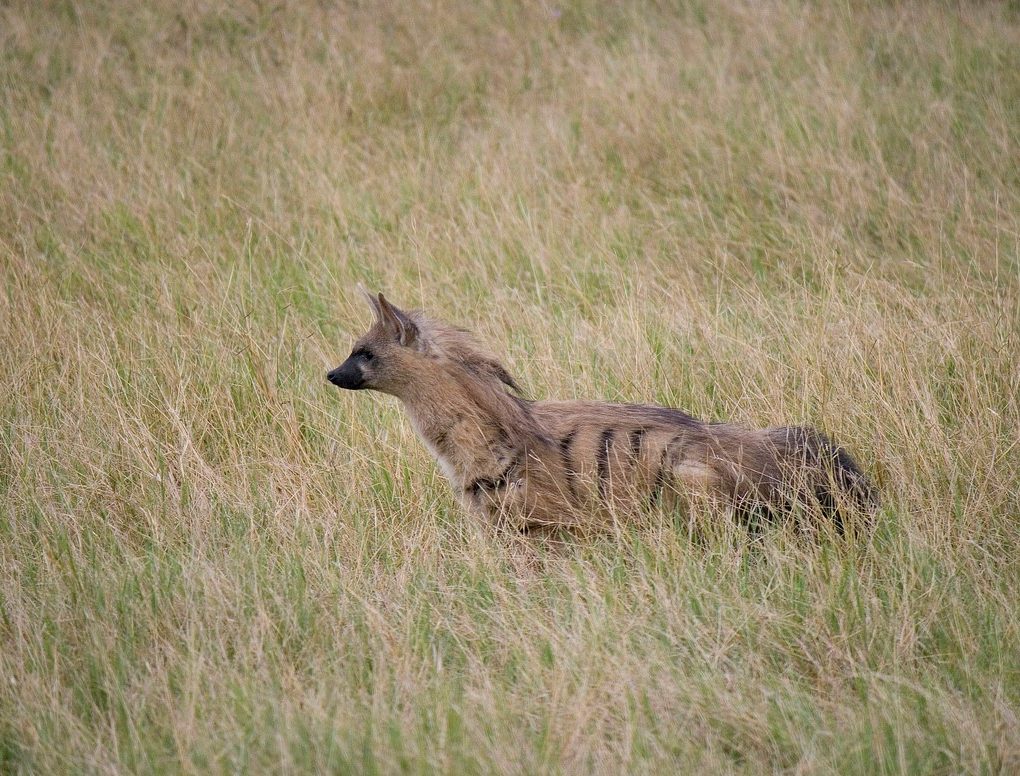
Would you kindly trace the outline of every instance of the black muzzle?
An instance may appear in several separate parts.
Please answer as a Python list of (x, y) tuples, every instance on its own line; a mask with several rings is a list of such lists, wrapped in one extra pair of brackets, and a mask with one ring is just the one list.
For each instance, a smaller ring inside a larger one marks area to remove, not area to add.
[(360, 389), (364, 387), (364, 378), (360, 366), (354, 358), (348, 358), (345, 362), (335, 369), (327, 373), (327, 380), (334, 385), (343, 389), (354, 390)]

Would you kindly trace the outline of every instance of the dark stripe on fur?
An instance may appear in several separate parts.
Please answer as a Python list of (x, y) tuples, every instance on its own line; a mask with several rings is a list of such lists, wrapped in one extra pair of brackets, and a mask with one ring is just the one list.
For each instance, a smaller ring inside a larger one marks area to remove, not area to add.
[(640, 458), (642, 446), (642, 441), (646, 430), (642, 428), (638, 428), (631, 431), (629, 436), (630, 440), (630, 448), (632, 457), (636, 463)]
[(660, 498), (661, 492), (666, 483), (666, 469), (667, 457), (669, 453), (668, 444), (662, 451), (649, 499), (649, 506), (654, 507)]
[(608, 457), (609, 449), (613, 442), (614, 433), (613, 429), (609, 428), (604, 430), (600, 436), (596, 459), (599, 494), (604, 499), (606, 495), (609, 473)]
[(448, 438), (448, 432), (445, 430), (441, 430), (436, 433), (433, 441), (437, 449), (444, 454), (448, 454), (449, 452), (447, 448)]
[(678, 449), (682, 449), (686, 437), (683, 435), (675, 435), (669, 442), (666, 447), (669, 459), (669, 462), (671, 466), (676, 464), (678, 458), (677, 453)]
[(488, 492), (495, 491), (507, 487), (510, 483), (512, 474), (519, 464), (519, 457), (514, 459), (504, 471), (495, 478), (481, 478), (477, 479), (470, 484), (467, 489), (474, 495), (478, 495), (483, 491)]
[(574, 467), (571, 453), (573, 442), (577, 432), (576, 427), (566, 434), (559, 442), (559, 447), (561, 459), (571, 499), (576, 502), (577, 498), (577, 494), (575, 480), (577, 474)]

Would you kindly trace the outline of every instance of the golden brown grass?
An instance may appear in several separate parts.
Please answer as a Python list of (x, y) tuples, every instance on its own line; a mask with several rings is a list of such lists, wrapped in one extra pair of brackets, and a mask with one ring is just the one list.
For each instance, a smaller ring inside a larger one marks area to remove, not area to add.
[[(12, 3), (0, 7), (0, 680), (0, 771), (685, 772), (1014, 772), (1020, 768), (1020, 367), (1020, 18), (1014, 4), (692, 3), (356, 5), (303, 4)], [(356, 281), (479, 330), (534, 395), (654, 401), (749, 424), (815, 423), (849, 446), (881, 486), (886, 505), (868, 542), (807, 541), (780, 527), (756, 542), (725, 522), (692, 536), (681, 518), (533, 562), (465, 518), (393, 401), (337, 392), (322, 379), (366, 321)]]

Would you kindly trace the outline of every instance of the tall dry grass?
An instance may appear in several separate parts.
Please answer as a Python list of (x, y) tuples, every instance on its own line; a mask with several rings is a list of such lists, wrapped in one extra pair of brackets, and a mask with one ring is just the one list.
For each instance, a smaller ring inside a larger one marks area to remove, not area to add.
[[(597, 772), (1008, 773), (1020, 770), (1020, 258), (1020, 17), (1014, 4), (709, 2), (628, 4), (282, 4), (17, 2), (0, 6), (0, 772)], [(656, 401), (748, 424), (815, 423), (849, 446), (881, 486), (886, 505), (868, 542), (809, 541), (778, 527), (756, 543), (727, 523), (698, 537), (671, 523), (581, 545), (535, 564), (467, 520), (391, 399), (333, 391), (323, 379), (367, 320), (353, 287), (356, 281), (479, 330), (534, 395)]]

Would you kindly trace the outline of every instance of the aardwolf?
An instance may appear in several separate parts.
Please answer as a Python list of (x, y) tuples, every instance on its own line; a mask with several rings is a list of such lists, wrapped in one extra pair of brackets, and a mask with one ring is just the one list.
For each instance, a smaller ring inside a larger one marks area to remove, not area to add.
[(533, 401), (526, 399), (508, 371), (465, 330), (429, 318), (419, 311), (401, 311), (382, 296), (364, 293), (376, 317), (366, 334), (357, 340), (349, 357), (326, 377), (334, 385), (349, 390), (372, 389), (396, 396), (405, 405), (414, 427), (469, 510), (496, 525), (524, 533), (547, 533), (563, 528), (576, 532), (604, 529), (614, 521), (656, 504), (690, 507), (697, 498), (721, 505), (745, 520), (821, 512), (843, 533), (845, 517), (854, 511), (866, 515), (878, 506), (878, 494), (850, 455), (820, 432), (804, 426), (753, 430), (726, 423), (703, 422), (679, 410), (660, 406), (616, 404), (592, 401)]

